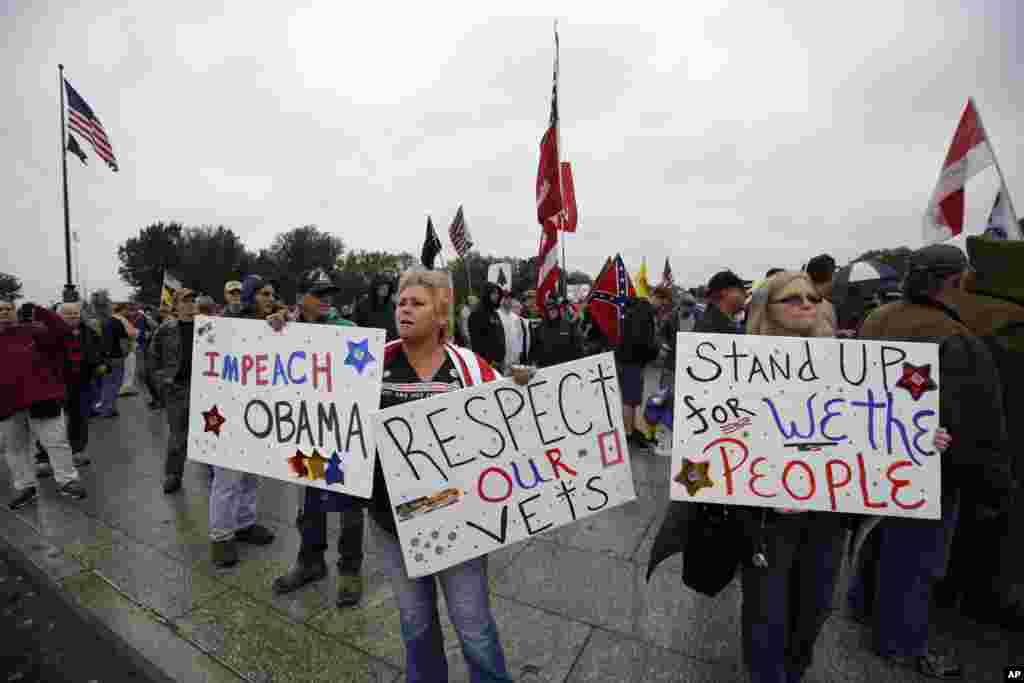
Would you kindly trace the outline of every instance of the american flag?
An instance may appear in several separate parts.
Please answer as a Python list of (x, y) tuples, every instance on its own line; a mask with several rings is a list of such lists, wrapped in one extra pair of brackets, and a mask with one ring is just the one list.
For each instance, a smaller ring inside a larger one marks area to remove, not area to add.
[(668, 257), (666, 257), (664, 269), (663, 271), (661, 285), (665, 286), (670, 288), (674, 286), (674, 279)]
[(68, 125), (71, 130), (79, 134), (90, 143), (98, 156), (104, 160), (113, 171), (118, 171), (118, 165), (107, 136), (100, 121), (89, 105), (65, 79), (64, 83), (67, 95), (68, 117)]
[(464, 257), (473, 246), (473, 242), (464, 218), (462, 205), (460, 205), (449, 229), (449, 233), (453, 246), (460, 257)]
[(556, 27), (551, 109), (548, 128), (542, 138), (536, 185), (536, 201), (538, 220), (542, 227), (541, 242), (538, 255), (539, 268), (536, 298), (538, 308), (543, 309), (547, 298), (556, 288), (560, 274), (557, 251), (558, 233), (561, 223), (563, 208), (558, 143), (558, 113), (557, 96), (558, 74), (558, 36)]

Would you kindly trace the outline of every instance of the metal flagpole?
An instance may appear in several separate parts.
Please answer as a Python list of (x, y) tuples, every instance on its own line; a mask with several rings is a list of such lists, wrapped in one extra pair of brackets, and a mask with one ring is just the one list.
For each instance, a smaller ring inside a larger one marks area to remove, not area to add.
[(65, 116), (63, 64), (59, 64), (60, 111), (61, 115), (61, 158), (62, 164), (63, 198), (66, 268), (66, 282), (63, 294), (63, 300), (67, 302), (77, 300), (77, 295), (72, 279), (70, 226), (69, 211), (66, 148), (66, 131)]
[[(1003, 173), (999, 164), (997, 156), (994, 150), (994, 146), (991, 141), (988, 135), (987, 129), (984, 125), (980, 111), (972, 96), (969, 101), (975, 112), (980, 126), (984, 132), (986, 142), (989, 146), (993, 161), (1001, 182), (1001, 188), (1006, 190), (1005, 194), (1012, 216), (1019, 218), (1012, 203), (1008, 187)], [(1014, 230), (1019, 234), (1020, 229), (1019, 226), (1014, 226)]]
[[(562, 206), (558, 218), (558, 227), (556, 234), (561, 233), (560, 237), (562, 257), (560, 282), (561, 298), (564, 302), (567, 298), (567, 269), (565, 243), (567, 234), (564, 229), (564, 222), (566, 209), (564, 204), (565, 198), (562, 177), (561, 157), (562, 153), (561, 124), (561, 111), (559, 107), (556, 125), (556, 137), (557, 155), (556, 164), (560, 195)], [(554, 19), (555, 63), (554, 73), (556, 92), (560, 81), (560, 51), (557, 27), (558, 20)]]

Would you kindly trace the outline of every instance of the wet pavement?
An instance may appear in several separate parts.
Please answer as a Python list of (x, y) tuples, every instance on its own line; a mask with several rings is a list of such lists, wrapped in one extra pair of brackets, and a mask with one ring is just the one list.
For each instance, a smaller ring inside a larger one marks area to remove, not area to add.
[[(168, 496), (161, 491), (166, 428), (164, 412), (147, 410), (142, 396), (120, 399), (120, 418), (91, 424), (91, 466), (81, 470), (90, 498), (77, 502), (57, 497), (52, 480), (41, 480), (39, 503), (15, 513), (0, 509), (0, 535), (47, 580), (173, 681), (403, 681), (403, 652), (396, 605), (368, 524), (365, 570), (366, 593), (359, 609), (334, 608), (335, 574), (333, 551), (328, 552), (329, 578), (287, 596), (273, 596), (270, 582), (293, 563), (299, 542), (294, 522), (300, 488), (266, 479), (259, 493), (262, 521), (277, 531), (277, 541), (266, 547), (240, 546), (242, 563), (228, 570), (215, 570), (209, 561), (206, 467), (188, 463), (183, 492)], [(739, 638), (739, 587), (737, 581), (712, 600), (682, 587), (678, 556), (659, 568), (649, 584), (644, 581), (649, 550), (666, 503), (669, 460), (645, 452), (632, 455), (639, 499), (627, 505), (492, 554), (490, 566), (494, 611), (513, 677), (523, 682), (686, 681), (744, 681)], [(892, 668), (872, 654), (870, 630), (855, 621), (838, 605), (824, 629), (807, 683), (839, 681), (881, 683), (925, 680), (906, 670)], [(964, 663), (964, 681), (1002, 681), (1005, 665), (1024, 662), (1024, 637), (939, 612), (933, 623), (935, 644), (954, 645)], [(457, 639), (441, 607), (452, 681), (468, 681)], [(0, 501), (11, 497), (8, 472), (0, 467)], [(332, 538), (337, 534), (337, 515), (329, 515)], [(84, 676), (75, 680), (109, 680)]]

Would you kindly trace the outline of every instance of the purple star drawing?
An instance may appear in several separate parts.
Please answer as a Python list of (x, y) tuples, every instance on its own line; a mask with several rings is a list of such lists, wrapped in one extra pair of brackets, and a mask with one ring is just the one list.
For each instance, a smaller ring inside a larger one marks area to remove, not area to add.
[(345, 365), (349, 365), (355, 368), (357, 372), (361, 375), (368, 364), (375, 362), (375, 359), (370, 352), (368, 348), (368, 339), (364, 339), (358, 342), (347, 341), (348, 347), (348, 354), (344, 362)]

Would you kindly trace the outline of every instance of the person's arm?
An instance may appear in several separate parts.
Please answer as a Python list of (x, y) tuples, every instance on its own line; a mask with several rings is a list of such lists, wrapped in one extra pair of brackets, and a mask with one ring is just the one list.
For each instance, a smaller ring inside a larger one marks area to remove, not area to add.
[(43, 333), (35, 335), (37, 343), (48, 348), (63, 348), (64, 340), (72, 334), (72, 329), (58, 314), (46, 308), (33, 304), (33, 312), (34, 320), (40, 323), (43, 328)]

